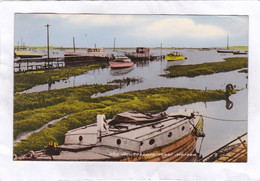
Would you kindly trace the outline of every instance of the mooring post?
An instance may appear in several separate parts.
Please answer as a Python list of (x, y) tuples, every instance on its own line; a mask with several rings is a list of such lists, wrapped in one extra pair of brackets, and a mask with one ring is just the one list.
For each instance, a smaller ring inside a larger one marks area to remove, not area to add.
[(27, 60), (27, 70), (28, 72), (29, 62), (28, 61), (30, 60)]

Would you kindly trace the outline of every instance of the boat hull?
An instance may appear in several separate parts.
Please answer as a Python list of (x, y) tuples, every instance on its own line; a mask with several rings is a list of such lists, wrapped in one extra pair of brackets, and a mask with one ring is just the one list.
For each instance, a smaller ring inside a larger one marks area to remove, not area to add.
[(139, 161), (158, 162), (180, 162), (193, 161), (197, 161), (198, 159), (197, 160), (198, 155), (197, 155), (195, 150), (197, 137), (193, 134), (189, 134), (178, 140), (168, 145), (161, 147), (155, 149), (147, 152), (141, 153), (134, 153), (127, 157), (120, 160), (121, 161)]
[(131, 67), (135, 64), (132, 62), (121, 62), (109, 61), (109, 64), (112, 69), (116, 69), (125, 68)]
[(108, 62), (110, 59), (111, 58), (107, 56), (101, 57), (103, 56), (64, 56), (64, 61), (66, 66), (78, 65), (83, 64), (87, 64), (99, 62)]
[(235, 51), (233, 50), (217, 50), (218, 53), (233, 53)]
[(23, 58), (38, 58), (44, 56), (41, 54), (33, 52), (21, 51), (15, 51), (15, 55), (18, 57)]
[(167, 61), (172, 61), (183, 60), (187, 58), (184, 56), (168, 56), (166, 55), (165, 57)]
[(86, 52), (65, 52), (64, 55), (64, 61), (66, 66), (71, 66), (75, 65), (84, 64), (100, 63), (106, 62), (107, 64), (110, 59), (111, 61), (111, 57), (107, 54), (103, 48), (88, 48)]

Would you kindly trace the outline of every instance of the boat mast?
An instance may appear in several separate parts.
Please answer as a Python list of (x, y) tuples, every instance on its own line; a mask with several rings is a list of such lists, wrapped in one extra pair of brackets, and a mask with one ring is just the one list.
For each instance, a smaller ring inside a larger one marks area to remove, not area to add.
[(114, 47), (113, 51), (115, 51), (115, 46), (116, 38), (114, 38)]
[(73, 43), (74, 53), (75, 51), (75, 40), (73, 36)]
[(161, 55), (161, 60), (162, 58), (162, 41), (161, 44), (161, 53), (160, 51)]
[(227, 49), (229, 49), (229, 35), (227, 35)]

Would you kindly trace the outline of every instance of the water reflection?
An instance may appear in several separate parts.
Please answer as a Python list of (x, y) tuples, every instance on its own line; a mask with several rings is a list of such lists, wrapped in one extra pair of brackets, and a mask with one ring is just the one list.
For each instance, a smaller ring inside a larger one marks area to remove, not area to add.
[(230, 98), (226, 98), (226, 108), (227, 110), (231, 110), (233, 107), (233, 102), (228, 99)]
[(110, 69), (110, 75), (115, 76), (117, 76), (127, 74), (132, 71), (133, 71), (134, 67), (129, 67), (129, 68), (115, 69)]
[(236, 86), (231, 85), (233, 84), (229, 84), (227, 85), (226, 86), (226, 93), (225, 91), (226, 97), (226, 109), (228, 110), (232, 109), (233, 105), (233, 103), (229, 98), (232, 94), (234, 90), (234, 89)]
[(127, 78), (120, 79), (116, 79), (112, 81), (106, 82), (109, 83), (114, 83), (118, 85), (119, 85), (120, 90), (121, 89), (125, 87), (126, 86), (138, 84), (143, 82), (143, 79), (141, 78), (131, 78), (127, 77)]
[(179, 60), (177, 61), (168, 61), (166, 67), (168, 67), (176, 65), (181, 65), (187, 60)]
[(149, 66), (150, 61), (149, 60), (146, 60), (142, 61), (135, 61), (136, 66), (139, 67), (145, 67)]

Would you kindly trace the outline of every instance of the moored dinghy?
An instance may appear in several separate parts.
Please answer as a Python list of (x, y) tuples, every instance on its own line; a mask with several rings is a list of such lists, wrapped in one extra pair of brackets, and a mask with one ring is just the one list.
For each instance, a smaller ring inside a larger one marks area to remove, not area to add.
[(109, 63), (110, 67), (114, 69), (119, 68), (126, 68), (131, 67), (135, 64), (127, 57), (118, 57), (114, 59), (115, 60), (109, 61)]
[[(181, 109), (176, 112), (169, 114), (164, 113), (154, 114), (145, 114), (134, 111), (130, 111), (118, 114), (112, 120), (106, 120), (105, 115), (97, 115), (97, 122), (86, 126), (71, 130), (66, 133), (64, 145), (57, 147), (54, 155), (50, 149), (34, 152), (33, 156), (19, 156), (14, 160), (62, 160), (95, 161), (176, 161), (197, 161), (198, 156), (195, 149), (197, 138), (205, 135), (202, 131), (203, 127), (203, 120), (199, 113), (189, 109)], [(61, 150), (57, 154), (57, 150)]]

